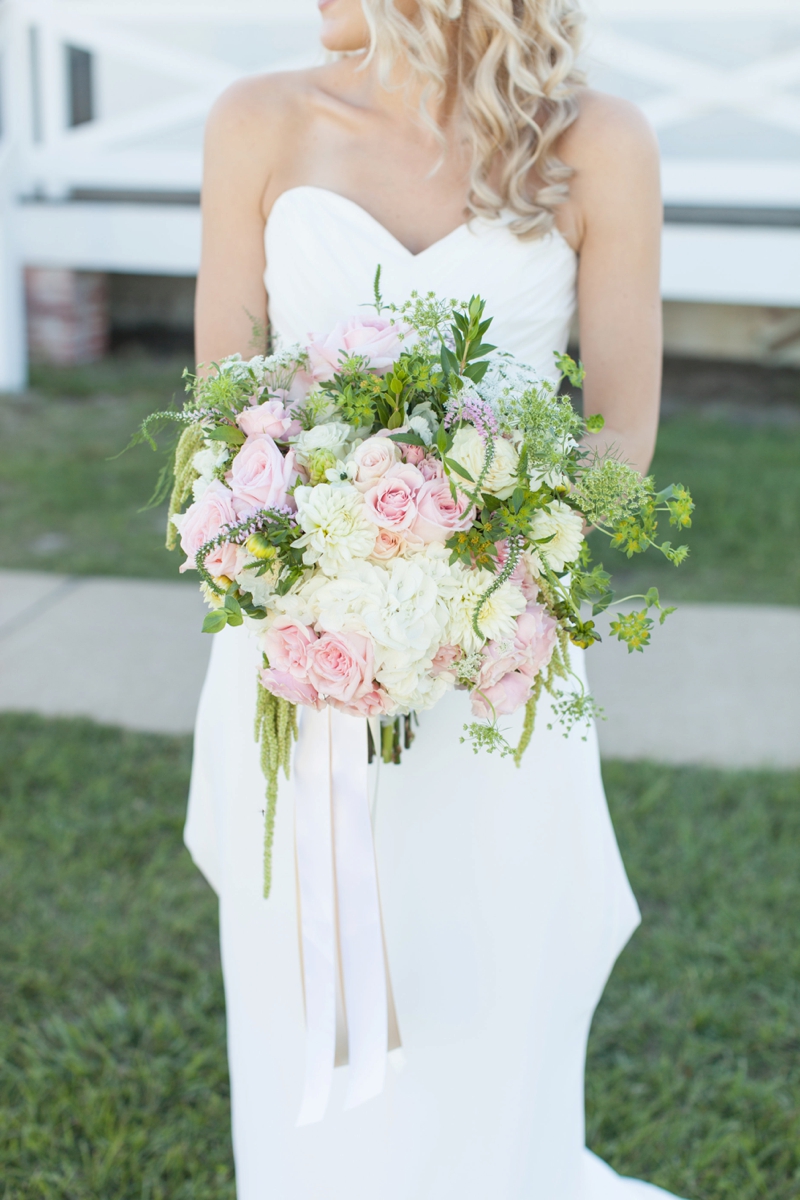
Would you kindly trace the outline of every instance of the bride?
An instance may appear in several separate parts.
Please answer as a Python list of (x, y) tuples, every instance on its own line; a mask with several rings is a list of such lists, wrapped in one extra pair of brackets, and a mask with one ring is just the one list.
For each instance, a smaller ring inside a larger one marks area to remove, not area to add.
[[(325, 1116), (312, 1123), (297, 1122), (303, 1094), (308, 973), (300, 968), (292, 782), (282, 785), (275, 834), (272, 896), (260, 895), (264, 784), (251, 736), (257, 665), (254, 646), (242, 630), (217, 635), (199, 712), (186, 840), (196, 862), (219, 894), (238, 1200), (645, 1200), (666, 1193), (617, 1175), (584, 1147), (583, 1070), (589, 1023), (615, 959), (639, 920), (605, 805), (594, 730), (563, 737), (544, 708), (522, 767), (473, 753), (458, 737), (469, 714), (467, 696), (454, 691), (421, 719), (417, 739), (400, 766), (383, 767), (374, 819), (389, 986), (388, 1049), (396, 1045), (381, 1093), (357, 1107), (345, 1107), (347, 1065), (333, 1072)], [(203, 249), (197, 301), (197, 360), (208, 363), (235, 352), (252, 355), (254, 324), (289, 342), (331, 326), (369, 301), (378, 263), (386, 301), (403, 302), (413, 289), (461, 299), (479, 292), (493, 317), (492, 340), (551, 378), (578, 308), (587, 411), (605, 416), (604, 441), (644, 472), (652, 455), (657, 421), (660, 353), (659, 251), (660, 207), (656, 144), (632, 106), (584, 88), (574, 62), (581, 22), (576, 0), (320, 0), (323, 45), (335, 55), (324, 67), (244, 80), (221, 97), (208, 124), (203, 202)], [(321, 751), (302, 726), (293, 774), (319, 765)], [(340, 1029), (336, 1063), (348, 1059)]]

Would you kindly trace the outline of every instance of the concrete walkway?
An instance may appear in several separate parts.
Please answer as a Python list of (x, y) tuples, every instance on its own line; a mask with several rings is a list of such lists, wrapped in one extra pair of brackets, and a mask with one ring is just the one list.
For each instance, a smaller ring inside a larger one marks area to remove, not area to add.
[[(654, 635), (653, 644), (642, 654), (630, 654), (616, 641), (604, 641), (587, 655), (592, 687), (607, 716), (598, 728), (605, 757), (737, 767), (800, 767), (800, 610), (790, 608), (685, 604)], [(0, 571), (0, 710), (33, 711), (48, 715), (84, 715), (102, 722), (145, 731), (179, 733), (190, 732), (212, 640), (199, 632), (205, 608), (194, 584), (59, 576), (53, 574)]]

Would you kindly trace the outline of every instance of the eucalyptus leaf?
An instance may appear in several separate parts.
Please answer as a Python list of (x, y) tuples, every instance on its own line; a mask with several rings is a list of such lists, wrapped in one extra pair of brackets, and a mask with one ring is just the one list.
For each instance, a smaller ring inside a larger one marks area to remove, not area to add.
[(228, 614), (222, 607), (211, 611), (205, 615), (202, 627), (202, 633), (214, 634), (220, 632), (228, 623)]

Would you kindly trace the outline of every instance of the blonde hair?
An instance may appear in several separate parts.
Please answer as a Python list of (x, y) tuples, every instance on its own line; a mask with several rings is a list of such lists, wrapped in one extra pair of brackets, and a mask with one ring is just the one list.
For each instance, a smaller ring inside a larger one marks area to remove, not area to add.
[(566, 199), (572, 171), (555, 156), (554, 145), (577, 116), (576, 88), (584, 81), (576, 63), (583, 20), (578, 0), (418, 0), (419, 14), (414, 23), (397, 11), (393, 0), (361, 0), (371, 35), (367, 59), (375, 58), (386, 78), (393, 62), (401, 60), (409, 65), (414, 79), (422, 85), (422, 111), (428, 125), (436, 126), (430, 115), (431, 107), (444, 103), (455, 86), (472, 153), (468, 207), (472, 214), (495, 219), (506, 209), (515, 214), (509, 228), (521, 238), (539, 237), (553, 228), (555, 207)]

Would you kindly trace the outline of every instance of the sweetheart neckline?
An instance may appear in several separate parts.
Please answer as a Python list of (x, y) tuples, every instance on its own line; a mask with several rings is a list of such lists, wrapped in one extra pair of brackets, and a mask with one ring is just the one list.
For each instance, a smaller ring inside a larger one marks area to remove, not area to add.
[[(329, 188), (309, 184), (293, 186), (280, 193), (273, 203), (265, 223), (265, 236), (268, 230), (275, 210), (284, 198), (298, 192), (311, 192), (334, 198), (362, 215), (381, 232), (412, 261), (420, 260), (430, 252), (442, 246), (469, 228), (473, 221), (483, 221), (484, 227), (497, 228), (493, 223), (479, 217), (463, 222), (442, 237), (415, 253), (411, 250), (371, 213), (359, 203)], [(541, 244), (550, 237), (555, 237), (577, 259), (577, 254), (558, 228), (554, 226), (550, 233), (539, 240)]]

